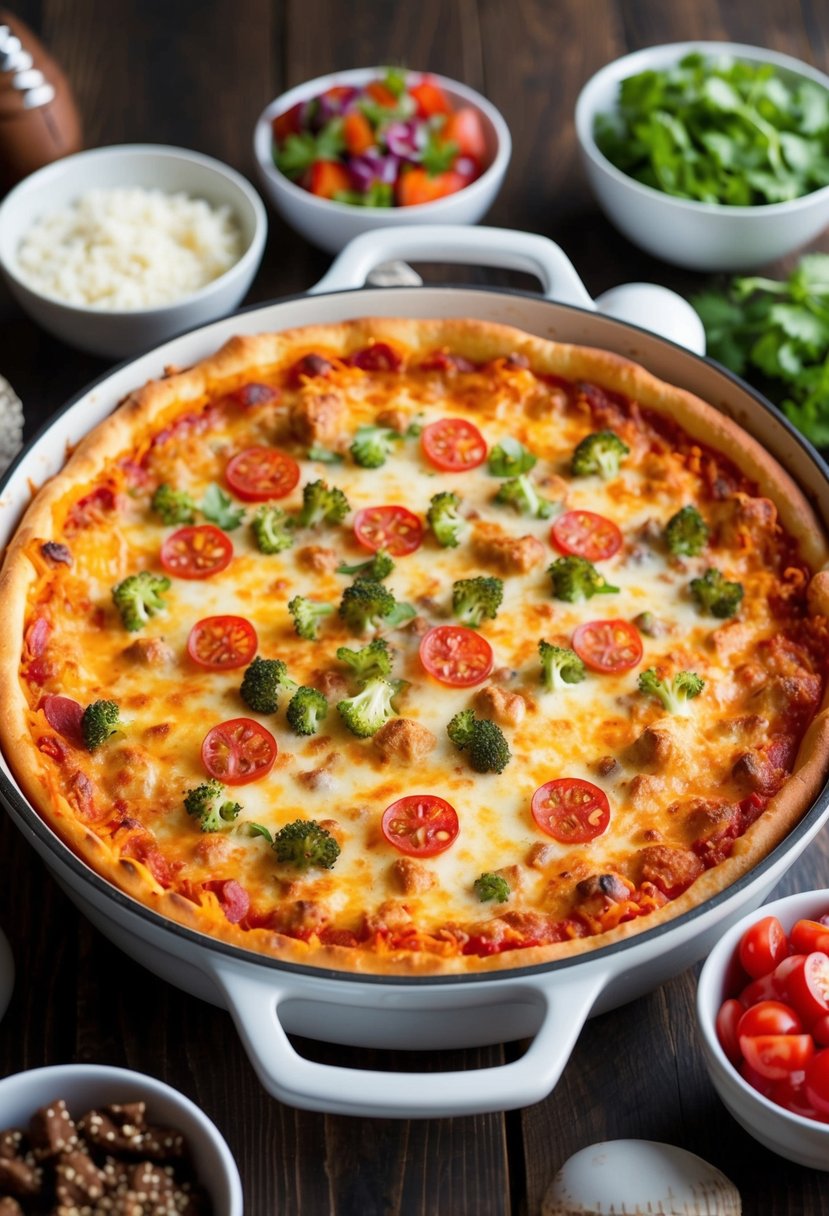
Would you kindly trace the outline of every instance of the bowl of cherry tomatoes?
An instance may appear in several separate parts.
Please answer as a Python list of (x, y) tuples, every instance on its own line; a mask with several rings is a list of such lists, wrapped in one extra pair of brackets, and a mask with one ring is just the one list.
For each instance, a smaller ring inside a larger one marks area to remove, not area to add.
[(829, 889), (784, 897), (743, 918), (726, 933), (708, 957), (700, 975), (697, 997), (697, 1013), (708, 1070), (719, 1096), (735, 1119), (760, 1143), (795, 1163), (829, 1171)]
[(379, 227), (429, 223), (475, 223), (483, 217), (499, 192), (511, 155), (511, 136), (502, 115), (485, 97), (463, 84), (438, 75), (397, 69), (362, 68), (313, 79), (277, 97), (261, 113), (254, 131), (254, 154), (264, 191), (280, 216), (313, 244), (336, 253), (358, 234)]

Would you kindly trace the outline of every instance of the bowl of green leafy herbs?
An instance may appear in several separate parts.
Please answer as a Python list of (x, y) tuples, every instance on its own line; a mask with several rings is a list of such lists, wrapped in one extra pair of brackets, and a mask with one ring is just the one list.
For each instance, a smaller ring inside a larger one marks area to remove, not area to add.
[(829, 77), (803, 62), (765, 48), (718, 42), (693, 42), (645, 48), (607, 64), (584, 85), (576, 105), (576, 129), (586, 173), (602, 208), (623, 234), (646, 251), (672, 263), (698, 270), (749, 270), (785, 255), (812, 240), (829, 224)]

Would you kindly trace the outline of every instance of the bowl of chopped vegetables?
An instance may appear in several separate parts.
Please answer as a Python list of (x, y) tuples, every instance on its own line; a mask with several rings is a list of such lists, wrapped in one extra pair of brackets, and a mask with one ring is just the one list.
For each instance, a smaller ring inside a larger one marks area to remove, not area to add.
[(751, 269), (785, 255), (816, 237), (829, 222), (829, 77), (803, 62), (765, 48), (718, 42), (687, 42), (646, 48), (607, 64), (584, 85), (576, 104), (575, 123), (585, 169), (601, 207), (623, 234), (646, 251), (674, 264), (702, 271)]
[(511, 156), (511, 139), (505, 120), (488, 100), (465, 85), (440, 76), (396, 69), (365, 68), (319, 77), (282, 94), (266, 107), (255, 126), (254, 151), (264, 191), (279, 214), (312, 243), (333, 253), (343, 248), (352, 238), (372, 228), (423, 223), (476, 223), (488, 211), (500, 188)]

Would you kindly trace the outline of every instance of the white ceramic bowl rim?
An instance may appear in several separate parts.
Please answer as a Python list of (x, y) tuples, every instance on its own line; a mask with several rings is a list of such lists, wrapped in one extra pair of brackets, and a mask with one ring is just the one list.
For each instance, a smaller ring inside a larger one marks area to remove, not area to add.
[(32, 173), (12, 189), (0, 204), (0, 235), (3, 228), (3, 215), (5, 208), (30, 191), (79, 167), (118, 155), (134, 155), (137, 160), (147, 157), (186, 161), (212, 171), (231, 182), (251, 207), (254, 218), (252, 234), (242, 255), (224, 272), (195, 291), (154, 307), (123, 310), (96, 308), (71, 303), (36, 288), (17, 272), (15, 258), (3, 256), (2, 240), (0, 236), (0, 258), (5, 272), (18, 286), (68, 314), (85, 314), (92, 318), (154, 318), (207, 297), (224, 284), (229, 276), (244, 273), (253, 262), (258, 262), (267, 231), (267, 217), (265, 207), (258, 193), (242, 174), (217, 159), (189, 149), (160, 144), (122, 144), (102, 146), (77, 153), (54, 162)]
[(740, 206), (681, 198), (647, 185), (619, 169), (599, 150), (594, 138), (593, 123), (599, 111), (593, 102), (594, 95), (608, 82), (619, 82), (639, 72), (676, 63), (689, 53), (698, 52), (711, 56), (728, 56), (732, 58), (763, 62), (818, 84), (829, 92), (829, 77), (809, 64), (783, 53), (747, 44), (699, 40), (646, 47), (611, 61), (591, 77), (582, 88), (576, 101), (575, 122), (578, 137), (584, 151), (594, 163), (618, 182), (646, 197), (662, 199), (666, 205), (706, 214), (731, 215), (740, 218), (761, 214), (765, 216), (794, 214), (818, 200), (829, 198), (829, 185), (817, 188), (804, 195), (783, 202)]
[[(362, 207), (320, 198), (298, 186), (276, 168), (272, 156), (271, 120), (277, 114), (329, 87), (342, 83), (358, 86), (382, 76), (388, 67), (366, 67), (331, 73), (302, 83), (282, 94), (267, 105), (257, 120), (254, 139), (254, 149), (259, 164), (270, 180), (275, 180), (293, 197), (324, 214), (352, 215), (356, 212), (369, 217), (376, 214), (387, 215), (396, 209), (387, 207)], [(511, 158), (511, 138), (508, 126), (498, 110), (487, 98), (463, 83), (435, 73), (407, 69), (413, 76), (428, 76), (443, 88), (479, 110), (492, 125), (496, 136), (496, 154), (481, 176), (458, 192), (467, 196), (486, 186)], [(441, 199), (405, 207), (406, 214), (416, 215), (453, 196), (447, 196)]]
[(746, 1082), (724, 1052), (715, 1028), (716, 1009), (712, 1012), (715, 991), (729, 967), (744, 932), (753, 924), (767, 916), (779, 916), (796, 907), (795, 920), (809, 915), (808, 910), (813, 909), (821, 903), (829, 910), (829, 889), (803, 892), (786, 896), (761, 906), (732, 925), (710, 953), (703, 966), (698, 982), (697, 1020), (708, 1047), (719, 1063), (741, 1087), (745, 1094), (771, 1113), (812, 1132), (825, 1131), (829, 1145), (829, 1123), (825, 1124), (796, 1113), (774, 1102)]

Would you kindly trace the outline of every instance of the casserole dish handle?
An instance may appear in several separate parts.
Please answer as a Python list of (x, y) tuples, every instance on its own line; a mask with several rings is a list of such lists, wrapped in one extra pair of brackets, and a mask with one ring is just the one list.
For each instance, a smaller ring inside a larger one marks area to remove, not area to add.
[(424, 992), (421, 988), (370, 987), (359, 982), (337, 986), (330, 996), (317, 987), (312, 998), (332, 1005), (332, 1018), (347, 1005), (375, 1018), (405, 1002), (408, 1008), (429, 1010), (431, 1000), (444, 998), (454, 1017), (481, 1016), (482, 1005), (496, 1017), (499, 1002), (523, 1002), (535, 1006), (540, 1025), (526, 1052), (518, 1060), (491, 1067), (458, 1071), (398, 1072), (357, 1069), (311, 1061), (294, 1050), (282, 1023), (279, 1007), (299, 996), (289, 980), (255, 974), (250, 967), (228, 958), (211, 958), (208, 965), (221, 989), (250, 1060), (265, 1089), (279, 1101), (304, 1109), (364, 1117), (408, 1118), (461, 1116), (523, 1107), (544, 1099), (556, 1085), (587, 1017), (609, 978), (603, 967), (580, 966), (563, 984), (561, 974), (498, 983), (482, 997), (479, 984), (466, 984)]
[(380, 228), (354, 238), (335, 259), (325, 276), (309, 290), (311, 294), (364, 287), (370, 274), (381, 265), (402, 259), (503, 268), (531, 273), (540, 281), (543, 295), (550, 300), (606, 315), (661, 335), (701, 356), (705, 354), (705, 334), (702, 322), (692, 306), (682, 296), (658, 284), (637, 282), (617, 285), (593, 300), (573, 265), (560, 246), (542, 235), (507, 229), (459, 225), (418, 225), (409, 227)]

